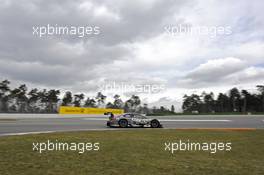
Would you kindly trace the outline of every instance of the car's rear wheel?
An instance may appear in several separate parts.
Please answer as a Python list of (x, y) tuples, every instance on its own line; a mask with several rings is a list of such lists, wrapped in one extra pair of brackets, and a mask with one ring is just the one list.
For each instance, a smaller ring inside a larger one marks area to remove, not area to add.
[(128, 127), (128, 121), (125, 119), (121, 119), (119, 122), (119, 126), (122, 128), (124, 128)]
[(152, 120), (150, 124), (151, 126), (151, 128), (159, 128), (160, 126), (160, 122), (158, 120), (154, 119), (155, 120)]

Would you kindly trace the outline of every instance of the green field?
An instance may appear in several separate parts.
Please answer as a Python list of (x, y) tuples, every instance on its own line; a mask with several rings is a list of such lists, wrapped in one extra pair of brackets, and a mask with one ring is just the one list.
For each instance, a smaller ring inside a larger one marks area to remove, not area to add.
[[(160, 129), (156, 130), (148, 129), (137, 129), (139, 130), (107, 131), (73, 132), (17, 136), (0, 137), (0, 175), (18, 175), (22, 174), (31, 175), (52, 175), (85, 175), (89, 174), (94, 175), (101, 174), (105, 175), (112, 174), (117, 174), (121, 175), (130, 174), (136, 175), (161, 174), (167, 175), (174, 174), (186, 174), (231, 175), (251, 175), (264, 174), (264, 130), (246, 131), (229, 131), (221, 130), (217, 131), (209, 130), (168, 130)], [(193, 142), (232, 142), (232, 150), (228, 152), (224, 151), (218, 152), (214, 154), (204, 151), (179, 151), (172, 154), (168, 151), (164, 150), (164, 142), (176, 142), (181, 139), (184, 140), (188, 139)], [(32, 142), (46, 142), (47, 140), (65, 142), (100, 142), (100, 150), (88, 152), (81, 154), (75, 151), (45, 151), (41, 153), (32, 150)]]

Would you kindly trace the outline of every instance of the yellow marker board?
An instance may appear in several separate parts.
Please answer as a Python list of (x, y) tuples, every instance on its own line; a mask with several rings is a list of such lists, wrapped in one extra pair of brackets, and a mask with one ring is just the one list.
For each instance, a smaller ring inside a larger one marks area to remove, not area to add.
[(59, 114), (103, 114), (107, 112), (110, 112), (114, 114), (123, 114), (124, 112), (124, 110), (122, 109), (116, 109), (100, 108), (87, 108), (77, 107), (61, 106), (59, 110)]

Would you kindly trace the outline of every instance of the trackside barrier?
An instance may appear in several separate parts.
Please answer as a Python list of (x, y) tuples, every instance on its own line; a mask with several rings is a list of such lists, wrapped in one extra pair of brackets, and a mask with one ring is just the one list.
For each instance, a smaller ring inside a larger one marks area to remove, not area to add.
[(124, 110), (122, 109), (116, 109), (100, 108), (87, 108), (77, 107), (61, 106), (59, 110), (59, 114), (103, 114), (107, 112), (110, 112), (114, 114), (123, 114), (124, 112)]

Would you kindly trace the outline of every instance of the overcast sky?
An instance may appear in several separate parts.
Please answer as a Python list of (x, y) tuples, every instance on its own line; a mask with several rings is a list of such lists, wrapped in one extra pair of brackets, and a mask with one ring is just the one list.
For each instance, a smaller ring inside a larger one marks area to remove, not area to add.
[[(258, 84), (264, 84), (264, 0), (221, 0), (136, 0), (92, 0), (88, 1), (74, 0), (23, 0), (19, 1), (11, 0), (0, 0), (0, 80), (9, 79), (14, 84), (26, 83), (29, 87), (54, 88), (92, 94), (99, 90), (98, 85), (108, 82), (135, 84), (152, 84), (164, 85), (165, 89), (161, 93), (140, 94), (144, 101), (155, 104), (162, 104), (173, 103), (179, 106), (183, 95), (187, 93), (206, 91), (225, 92), (230, 88), (236, 86), (240, 88), (253, 89)], [(82, 37), (53, 35), (41, 37), (33, 35), (33, 26), (47, 26), (47, 24), (61, 26), (100, 26), (100, 34)], [(214, 36), (207, 34), (192, 34), (184, 32), (173, 35), (166, 30), (171, 27), (181, 25), (194, 27), (223, 27), (229, 30), (230, 34), (218, 34)], [(125, 93), (121, 96), (130, 95), (132, 93)], [(104, 92), (111, 96), (114, 93)]]

